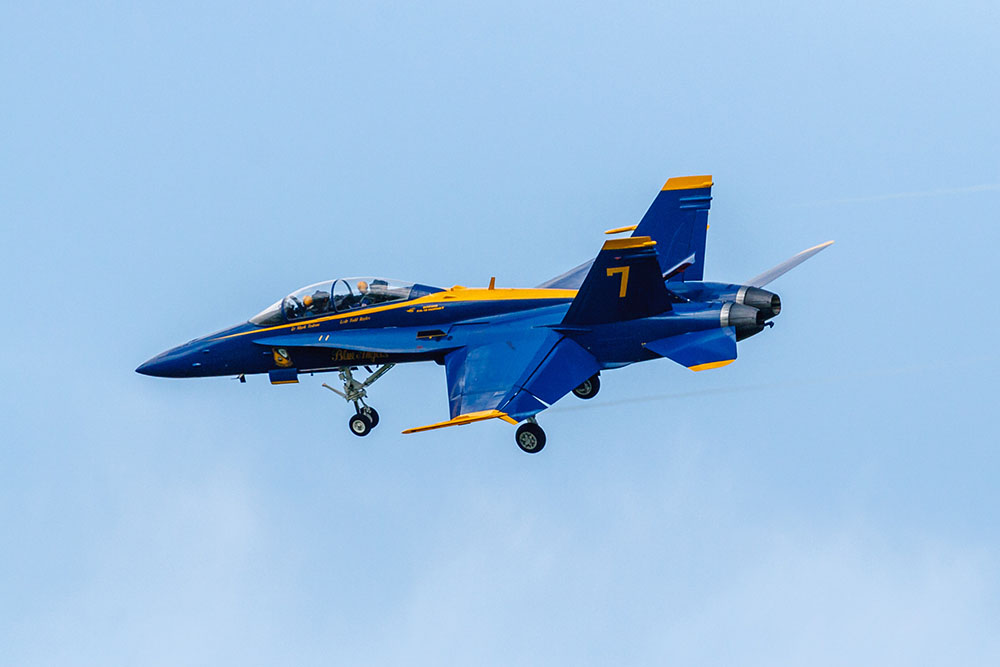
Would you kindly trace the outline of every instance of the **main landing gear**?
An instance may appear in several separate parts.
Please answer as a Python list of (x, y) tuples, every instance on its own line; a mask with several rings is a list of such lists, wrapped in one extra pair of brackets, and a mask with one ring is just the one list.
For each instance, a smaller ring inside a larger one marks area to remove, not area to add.
[(588, 400), (593, 398), (599, 393), (600, 385), (599, 374), (595, 374), (590, 378), (582, 383), (573, 390), (574, 395), (582, 399)]
[(544, 448), (546, 441), (545, 433), (533, 418), (529, 418), (527, 421), (519, 426), (516, 432), (516, 441), (519, 447), (526, 453), (538, 453)]
[(371, 385), (386, 373), (393, 368), (394, 364), (385, 364), (372, 373), (368, 378), (361, 382), (353, 378), (352, 367), (346, 367), (339, 369), (339, 376), (343, 383), (344, 389), (340, 391), (324, 383), (322, 386), (332, 391), (354, 405), (356, 413), (349, 420), (349, 428), (352, 433), (360, 437), (366, 436), (379, 422), (379, 416), (377, 411), (366, 404), (364, 400), (367, 396), (366, 388)]

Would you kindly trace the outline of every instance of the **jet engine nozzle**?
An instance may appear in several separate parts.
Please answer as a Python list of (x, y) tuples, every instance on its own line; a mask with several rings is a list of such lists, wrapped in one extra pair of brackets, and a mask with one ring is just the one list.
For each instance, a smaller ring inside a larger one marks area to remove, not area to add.
[(758, 333), (763, 330), (766, 320), (765, 314), (756, 308), (738, 303), (728, 302), (721, 307), (720, 322), (722, 327), (734, 327), (737, 341), (745, 339)]
[(778, 295), (768, 291), (754, 287), (743, 286), (738, 292), (736, 298), (736, 303), (746, 305), (759, 310), (764, 314), (764, 319), (768, 320), (779, 314), (781, 310), (781, 301)]

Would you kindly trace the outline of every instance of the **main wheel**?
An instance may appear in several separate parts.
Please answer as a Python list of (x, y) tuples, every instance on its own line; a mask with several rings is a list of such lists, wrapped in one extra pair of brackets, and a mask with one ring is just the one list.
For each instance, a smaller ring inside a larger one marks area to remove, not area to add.
[(349, 426), (352, 433), (360, 437), (366, 436), (371, 431), (373, 424), (365, 415), (359, 413), (352, 416), (349, 421)]
[(576, 396), (582, 399), (588, 400), (594, 398), (600, 390), (600, 383), (599, 376), (596, 374), (582, 383), (572, 391)]
[(364, 408), (362, 408), (362, 414), (368, 418), (371, 423), (371, 427), (373, 428), (377, 426), (379, 422), (379, 415), (377, 411), (373, 408), (367, 406)]
[(540, 451), (544, 448), (546, 441), (546, 437), (543, 430), (536, 423), (528, 422), (521, 425), (516, 432), (516, 441), (519, 447), (526, 453), (536, 453)]

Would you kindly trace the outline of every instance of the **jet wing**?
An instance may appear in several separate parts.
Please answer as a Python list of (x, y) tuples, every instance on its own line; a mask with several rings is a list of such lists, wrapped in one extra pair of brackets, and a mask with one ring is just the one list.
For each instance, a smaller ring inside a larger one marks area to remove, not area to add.
[(583, 282), (592, 265), (594, 260), (587, 260), (587, 261), (558, 276), (538, 285), (537, 289), (579, 289)]
[(451, 419), (446, 422), (409, 429), (403, 432), (408, 433), (496, 418), (515, 423), (540, 412), (597, 372), (600, 368), (593, 356), (573, 341), (548, 328), (519, 329), (512, 327), (490, 336), (490, 340), (481, 344), (465, 346), (446, 355), (445, 362)]

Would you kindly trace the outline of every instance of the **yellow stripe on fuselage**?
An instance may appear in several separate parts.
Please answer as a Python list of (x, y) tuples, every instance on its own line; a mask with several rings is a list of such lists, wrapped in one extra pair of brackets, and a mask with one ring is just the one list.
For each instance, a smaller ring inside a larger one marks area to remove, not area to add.
[(218, 340), (265, 332), (291, 329), (297, 327), (335, 321), (403, 308), (419, 308), (424, 306), (479, 301), (508, 301), (548, 299), (555, 300), (574, 299), (578, 290), (552, 289), (515, 289), (462, 288), (457, 286), (453, 288), (415, 299), (394, 302), (383, 305), (355, 309), (342, 313), (309, 319), (304, 319), (285, 324), (260, 328), (219, 337)]

